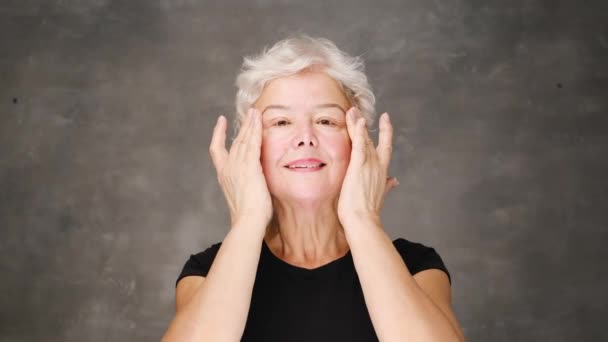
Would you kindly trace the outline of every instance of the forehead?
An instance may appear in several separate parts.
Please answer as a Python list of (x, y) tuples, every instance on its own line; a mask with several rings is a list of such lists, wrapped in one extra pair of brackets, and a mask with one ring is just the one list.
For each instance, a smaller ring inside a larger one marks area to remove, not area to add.
[(270, 105), (279, 105), (291, 107), (304, 108), (312, 107), (325, 103), (336, 103), (346, 110), (348, 109), (349, 103), (338, 82), (323, 72), (313, 71), (315, 72), (306, 72), (274, 79), (267, 83), (261, 95), (254, 105), (260, 109)]

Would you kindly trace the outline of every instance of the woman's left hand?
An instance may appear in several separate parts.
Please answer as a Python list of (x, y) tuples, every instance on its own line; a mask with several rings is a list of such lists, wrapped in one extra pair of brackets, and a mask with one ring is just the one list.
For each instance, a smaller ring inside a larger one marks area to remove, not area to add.
[(387, 178), (387, 174), (392, 152), (392, 141), (393, 129), (387, 112), (380, 116), (378, 145), (375, 149), (374, 144), (367, 131), (365, 118), (361, 114), (357, 108), (353, 107), (347, 113), (346, 117), (348, 133), (352, 143), (352, 149), (350, 161), (342, 186), (337, 208), (339, 218), (343, 226), (351, 222), (363, 220), (371, 220), (380, 224), (380, 212), (383, 206), (385, 194), (400, 183), (393, 177)]

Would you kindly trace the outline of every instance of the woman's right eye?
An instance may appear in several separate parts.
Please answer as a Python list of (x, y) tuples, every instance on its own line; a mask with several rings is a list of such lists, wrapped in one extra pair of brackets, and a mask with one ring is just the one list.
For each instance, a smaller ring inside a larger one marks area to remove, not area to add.
[(283, 126), (287, 124), (288, 123), (287, 120), (280, 120), (276, 121), (274, 125), (279, 126)]

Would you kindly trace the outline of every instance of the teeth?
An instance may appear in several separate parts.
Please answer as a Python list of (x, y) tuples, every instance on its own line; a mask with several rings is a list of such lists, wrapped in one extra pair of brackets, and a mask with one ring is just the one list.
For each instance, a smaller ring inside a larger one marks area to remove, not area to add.
[(303, 165), (289, 166), (289, 168), (315, 168), (319, 167), (324, 164), (317, 164), (315, 165)]

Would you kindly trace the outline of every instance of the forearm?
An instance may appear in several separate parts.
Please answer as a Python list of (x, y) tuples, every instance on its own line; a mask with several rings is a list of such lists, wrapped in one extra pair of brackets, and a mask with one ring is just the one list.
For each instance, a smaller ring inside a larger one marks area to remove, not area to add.
[(245, 328), (263, 239), (263, 230), (244, 222), (237, 222), (225, 238), (204, 281), (188, 303), (175, 317), (163, 338), (163, 342), (174, 341), (239, 341)]
[(417, 284), (404, 263), (402, 258), (389, 237), (377, 222), (367, 222), (359, 221), (345, 230), (370, 317), (380, 341), (460, 341), (459, 336), (447, 318)]

